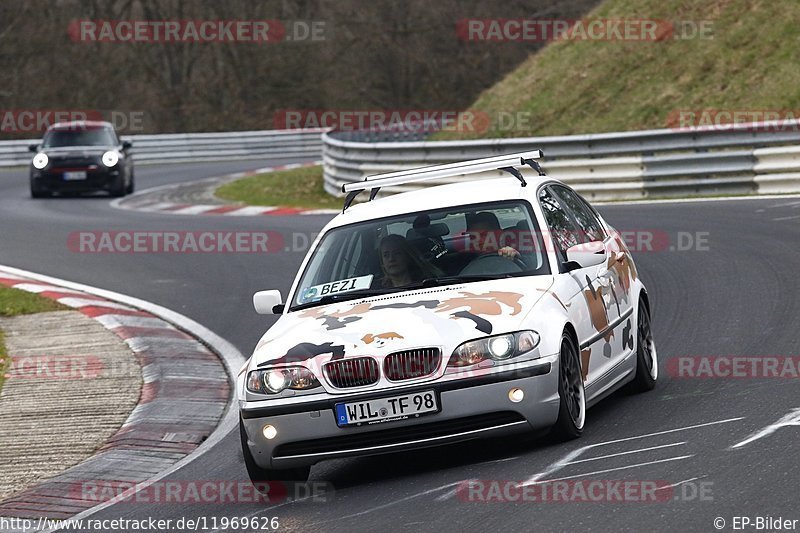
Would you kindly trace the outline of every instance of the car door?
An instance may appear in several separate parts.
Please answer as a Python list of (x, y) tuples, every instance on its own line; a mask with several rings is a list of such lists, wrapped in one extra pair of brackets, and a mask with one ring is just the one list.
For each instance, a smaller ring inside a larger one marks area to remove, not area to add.
[(631, 313), (633, 308), (631, 293), (632, 278), (630, 269), (626, 266), (632, 263), (626, 249), (614, 236), (607, 234), (593, 209), (586, 201), (569, 188), (559, 185), (553, 185), (552, 190), (572, 216), (580, 232), (581, 242), (603, 241), (606, 252), (606, 262), (598, 268), (596, 274), (597, 278), (596, 287), (590, 288), (594, 293), (594, 299), (587, 293), (587, 303), (591, 302), (595, 307), (592, 311), (592, 321), (595, 329), (594, 342), (582, 349), (590, 349), (590, 372), (596, 372), (602, 375), (613, 367), (634, 348)]
[[(598, 291), (598, 266), (577, 269), (557, 275), (553, 290), (566, 301), (566, 306), (576, 330), (580, 351), (583, 377), (587, 385), (599, 374), (602, 364), (601, 357), (592, 357), (594, 348), (588, 342), (608, 326), (608, 318), (601, 292)], [(566, 264), (567, 249), (583, 242), (582, 233), (573, 216), (562, 201), (554, 194), (552, 186), (545, 186), (539, 190), (538, 199), (546, 221), (554, 250), (561, 263)]]

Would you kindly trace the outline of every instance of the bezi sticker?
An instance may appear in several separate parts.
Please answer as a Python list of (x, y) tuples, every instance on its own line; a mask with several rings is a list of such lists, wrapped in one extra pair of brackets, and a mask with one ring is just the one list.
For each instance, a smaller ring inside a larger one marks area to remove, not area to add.
[(343, 293), (370, 288), (374, 275), (370, 274), (365, 276), (357, 277), (334, 281), (310, 287), (303, 290), (302, 301), (308, 302), (320, 299), (324, 296)]

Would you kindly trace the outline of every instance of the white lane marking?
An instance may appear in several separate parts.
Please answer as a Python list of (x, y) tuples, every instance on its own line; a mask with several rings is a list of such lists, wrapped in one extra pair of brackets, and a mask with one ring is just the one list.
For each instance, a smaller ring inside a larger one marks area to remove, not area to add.
[(646, 438), (703, 427), (741, 420), (745, 417), (737, 417), (728, 419), (706, 423), (698, 424), (642, 435), (613, 440), (585, 446), (575, 450), (569, 453), (559, 460), (551, 464), (543, 471), (523, 482), (518, 486), (535, 483), (544, 477), (548, 476), (564, 468), (564, 463), (568, 463), (574, 460), (587, 450), (598, 447), (616, 443)]
[(52, 285), (33, 283), (19, 283), (13, 286), (15, 288), (29, 292), (36, 293), (47, 292), (45, 291), (73, 294), (80, 294), (79, 291), (64, 288)]
[(397, 504), (430, 494), (443, 489), (448, 488), (454, 485), (460, 485), (464, 481), (459, 481), (411, 495), (388, 503), (377, 506), (355, 513), (334, 518), (318, 523), (309, 525), (308, 528), (317, 525), (326, 524), (335, 521), (344, 520), (361, 516), (393, 506)]
[(712, 422), (693, 425), (642, 435), (608, 441), (586, 446), (589, 448), (607, 445), (616, 443), (662, 435), (677, 432), (708, 426), (721, 424), (741, 420), (746, 417), (736, 417), (734, 418), (726, 419)]
[(115, 314), (105, 314), (93, 318), (109, 329), (119, 328), (125, 326), (132, 327), (171, 329), (177, 329), (170, 324), (161, 319), (153, 317), (136, 316)]
[(521, 486), (532, 485), (540, 483), (548, 483), (590, 476), (593, 475), (634, 468), (656, 464), (669, 462), (687, 459), (696, 456), (692, 453), (691, 455), (687, 455), (652, 461), (612, 468), (600, 470), (552, 479), (550, 479), (540, 482), (536, 481), (532, 482), (525, 482), (517, 486)]
[(127, 305), (116, 303), (112, 301), (102, 301), (85, 298), (73, 297), (64, 297), (57, 300), (60, 303), (69, 307), (77, 308), (88, 307), (99, 307), (113, 309), (133, 311), (135, 309)]
[(769, 435), (773, 433), (782, 427), (795, 426), (800, 426), (800, 408), (794, 408), (794, 409), (774, 423), (769, 425), (754, 433), (744, 440), (732, 446), (731, 449), (739, 448)]
[[(200, 339), (219, 355), (229, 375), (234, 376), (246, 359), (235, 346), (212, 331), (191, 319), (174, 311), (150, 302), (115, 292), (36, 273), (0, 264), (0, 272), (9, 273), (42, 282), (54, 284), (112, 300), (143, 310), (167, 321), (181, 329)], [(217, 427), (199, 447), (193, 452), (153, 477), (137, 485), (137, 492), (142, 490), (200, 458), (211, 450), (229, 433), (238, 425), (238, 406), (235, 400), (236, 388), (234, 383), (231, 387), (232, 397), (227, 410)], [(83, 511), (72, 517), (74, 519), (85, 519), (121, 501), (123, 497), (118, 497)], [(52, 533), (64, 528), (57, 526), (41, 533)]]
[(795, 219), (800, 218), (800, 215), (793, 215), (795, 216), (790, 216), (773, 218), (772, 220), (775, 221), (783, 221)]
[[(418, 497), (423, 496), (454, 486), (460, 485), (464, 481), (457, 481), (418, 493), (371, 508), (360, 512), (345, 516), (337, 517), (326, 521), (325, 523), (363, 515), (407, 501)], [(247, 518), (253, 518), (273, 509), (287, 505), (300, 502), (312, 497), (310, 496), (299, 499), (288, 501), (269, 507), (255, 511), (246, 515)], [(310, 524), (308, 527), (316, 524)]]
[(211, 210), (216, 209), (220, 207), (219, 205), (197, 204), (198, 205), (190, 205), (190, 206), (172, 211), (174, 214), (189, 215), (201, 214)]
[(678, 482), (670, 485), (662, 486), (655, 489), (656, 491), (665, 489), (672, 488), (700, 479), (703, 479), (707, 477), (707, 475), (702, 475), (704, 476), (700, 476), (681, 481)]
[(264, 214), (264, 213), (276, 210), (279, 207), (269, 206), (246, 206), (240, 208), (236, 210), (225, 213), (226, 216), (255, 216)]
[(599, 460), (621, 456), (636, 453), (677, 446), (686, 444), (686, 441), (683, 442), (675, 443), (651, 447), (629, 451), (611, 454), (579, 460), (572, 461), (567, 463), (562, 463), (563, 466)]

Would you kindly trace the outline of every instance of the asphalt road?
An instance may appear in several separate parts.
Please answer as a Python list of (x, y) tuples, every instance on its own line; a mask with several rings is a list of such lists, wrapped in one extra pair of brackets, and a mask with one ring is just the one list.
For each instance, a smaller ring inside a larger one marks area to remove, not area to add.
[[(780, 356), (797, 354), (796, 332), (800, 327), (800, 280), (795, 271), (800, 259), (800, 199), (774, 198), (731, 201), (604, 206), (599, 209), (620, 230), (656, 231), (668, 236), (673, 247), (699, 237), (702, 245), (686, 250), (641, 251), (634, 254), (654, 307), (654, 333), (661, 361), (661, 378), (655, 391), (641, 395), (617, 394), (590, 410), (583, 439), (563, 444), (527, 438), (483, 441), (399, 454), (327, 462), (313, 467), (311, 480), (332, 484), (336, 492), (327, 503), (307, 500), (275, 506), (255, 503), (222, 504), (120, 503), (99, 513), (95, 518), (178, 518), (215, 517), (277, 517), (283, 531), (423, 530), (428, 531), (715, 531), (714, 518), (724, 518), (730, 531), (736, 516), (799, 518), (797, 456), (800, 426), (786, 426), (738, 448), (731, 447), (799, 407), (798, 380), (733, 378), (688, 379), (669, 375), (667, 360), (687, 356)], [(271, 254), (81, 254), (68, 250), (68, 234), (85, 230), (273, 230), (300, 242), (325, 224), (326, 216), (280, 217), (181, 216), (111, 209), (108, 198), (29, 199), (24, 171), (0, 171), (0, 263), (137, 296), (181, 312), (218, 333), (247, 354), (272, 320), (257, 316), (251, 308), (251, 293), (262, 288), (278, 288), (285, 292), (303, 256), (303, 249)], [(523, 481), (535, 476), (541, 479), (658, 481), (662, 486), (676, 484), (655, 502), (488, 503), (467, 501), (451, 492), (455, 484), (467, 479)], [(235, 432), (206, 454), (168, 478), (176, 481), (228, 480), (246, 482), (246, 475)], [(141, 188), (284, 162), (273, 160), (230, 164), (207, 164), (137, 168), (137, 186)]]

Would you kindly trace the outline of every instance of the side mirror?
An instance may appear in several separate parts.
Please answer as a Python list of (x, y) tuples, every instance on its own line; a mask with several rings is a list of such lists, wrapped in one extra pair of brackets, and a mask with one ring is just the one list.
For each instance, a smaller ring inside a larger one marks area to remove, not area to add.
[(259, 314), (265, 315), (270, 314), (278, 314), (283, 312), (282, 297), (279, 290), (263, 290), (255, 293), (253, 297), (253, 304), (256, 311)]
[(127, 150), (131, 148), (133, 145), (132, 141), (126, 140), (125, 139), (122, 143), (122, 148), (123, 150)]
[(39, 145), (37, 144), (32, 144), (28, 146), (28, 150), (31, 152), (37, 152), (39, 147)]
[(591, 242), (574, 245), (568, 249), (566, 253), (567, 257), (567, 271), (570, 271), (582, 268), (586, 268), (594, 266), (598, 266), (606, 260), (606, 252), (605, 247), (602, 241), (591, 241)]

